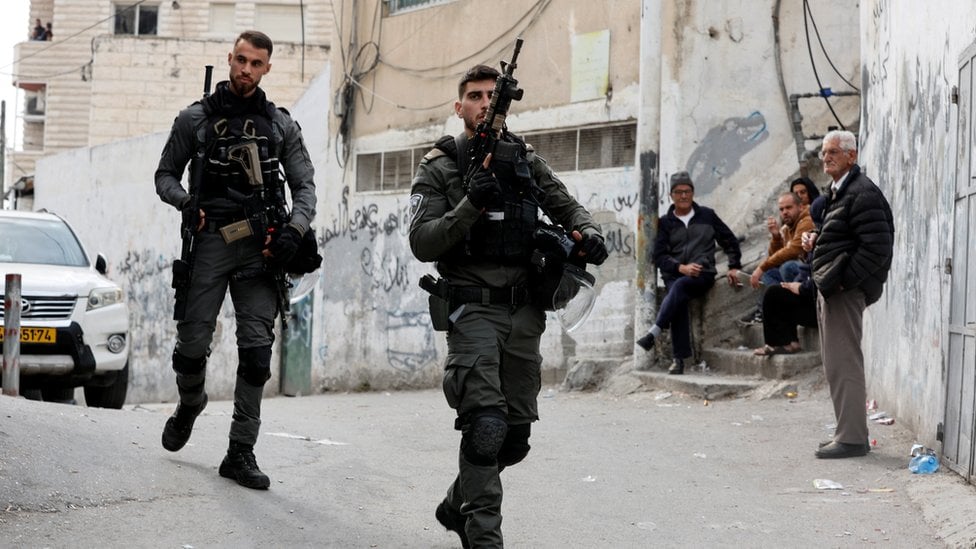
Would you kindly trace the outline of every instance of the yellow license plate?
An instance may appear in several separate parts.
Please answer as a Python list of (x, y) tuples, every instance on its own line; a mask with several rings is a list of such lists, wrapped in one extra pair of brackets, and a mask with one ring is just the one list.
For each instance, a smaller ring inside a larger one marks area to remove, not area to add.
[[(52, 328), (21, 327), (20, 339), (21, 343), (52, 344), (56, 343), (56, 329)], [(4, 340), (5, 329), (0, 329), (0, 342)]]

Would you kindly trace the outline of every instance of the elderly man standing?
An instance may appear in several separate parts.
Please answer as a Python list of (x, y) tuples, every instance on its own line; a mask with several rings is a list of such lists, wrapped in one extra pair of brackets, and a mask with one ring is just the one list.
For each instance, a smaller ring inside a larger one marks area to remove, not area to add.
[(863, 456), (870, 450), (865, 410), (866, 389), (861, 342), (863, 313), (865, 308), (879, 299), (891, 265), (894, 229), (890, 206), (878, 186), (865, 175), (857, 164), (857, 147), (854, 135), (847, 131), (831, 131), (824, 138), (821, 153), (824, 172), (832, 177), (833, 182), (827, 194), (824, 221), (819, 233), (805, 233), (804, 242), (813, 246), (813, 276), (818, 288), (818, 317), (823, 363), (837, 421), (834, 439), (821, 444), (815, 454), (817, 458), (827, 459)]
[(648, 333), (635, 343), (649, 352), (662, 330), (670, 327), (672, 334), (672, 348), (674, 361), (667, 372), (673, 375), (684, 374), (684, 360), (692, 356), (688, 304), (691, 299), (704, 296), (714, 284), (717, 273), (715, 254), (717, 241), (728, 256), (727, 282), (734, 287), (738, 285), (737, 278), (741, 255), (738, 239), (713, 209), (694, 203), (694, 185), (687, 171), (679, 171), (670, 177), (670, 192), (673, 203), (666, 215), (660, 218), (653, 254), (653, 261), (661, 273), (667, 291), (654, 324)]

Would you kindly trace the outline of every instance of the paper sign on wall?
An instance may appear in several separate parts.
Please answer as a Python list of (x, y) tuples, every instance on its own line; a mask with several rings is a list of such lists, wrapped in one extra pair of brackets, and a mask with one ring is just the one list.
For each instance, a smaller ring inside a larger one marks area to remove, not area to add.
[(572, 39), (572, 46), (571, 101), (576, 102), (602, 98), (606, 95), (609, 84), (609, 29), (574, 35)]

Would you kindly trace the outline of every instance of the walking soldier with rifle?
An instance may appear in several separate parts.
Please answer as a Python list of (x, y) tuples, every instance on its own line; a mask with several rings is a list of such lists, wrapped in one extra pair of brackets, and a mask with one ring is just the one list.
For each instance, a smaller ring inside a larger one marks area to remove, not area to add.
[[(546, 326), (546, 310), (556, 309), (576, 293), (571, 288), (566, 296), (566, 273), (585, 274), (585, 263), (600, 264), (609, 256), (598, 226), (531, 146), (507, 130), (504, 121), (512, 100), (521, 100), (522, 92), (513, 76), (521, 40), (510, 63), (502, 63), (503, 73), (482, 64), (472, 68), (461, 78), (454, 112), (465, 123), (462, 135), (442, 137), (422, 160), (412, 185), (409, 242), (418, 260), (435, 262), (440, 279), (426, 274), (420, 285), (430, 293), (430, 310), (433, 329), (447, 331), (448, 353), (442, 386), (449, 405), (457, 411), (456, 429), (460, 430), (459, 472), (434, 514), (444, 527), (459, 534), (463, 547), (502, 547), (501, 516), (502, 490), (500, 471), (523, 460), (529, 452), (530, 424), (538, 419), (537, 399), (541, 384), (540, 340)], [(542, 222), (543, 213), (552, 224)]]
[[(312, 272), (321, 261), (310, 225), (316, 211), (313, 168), (297, 122), (267, 99), (259, 84), (271, 68), (272, 40), (258, 31), (240, 33), (228, 58), (229, 80), (218, 83), (213, 94), (209, 94), (209, 71), (204, 98), (178, 113), (154, 176), (157, 195), (182, 213), (183, 256), (173, 264), (173, 286), (176, 290), (177, 339), (172, 359), (180, 399), (175, 413), (167, 420), (162, 435), (163, 448), (178, 452), (190, 438), (194, 421), (207, 405), (205, 387), (206, 367), (218, 315), (228, 287), (234, 304), (239, 362), (234, 393), (234, 407), (227, 454), (219, 468), (219, 474), (249, 488), (267, 489), (271, 481), (258, 467), (253, 451), (259, 431), (263, 386), (270, 377), (274, 319), (277, 313), (286, 319), (288, 305), (286, 272)], [(182, 187), (181, 180), (187, 164), (191, 164), (189, 191)], [(291, 195), (291, 212), (285, 200), (285, 182)]]

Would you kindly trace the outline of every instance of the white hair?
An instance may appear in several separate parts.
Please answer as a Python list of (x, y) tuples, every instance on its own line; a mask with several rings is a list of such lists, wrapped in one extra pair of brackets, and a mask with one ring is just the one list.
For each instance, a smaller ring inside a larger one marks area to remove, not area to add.
[(841, 149), (847, 151), (857, 151), (857, 142), (853, 133), (845, 130), (832, 130), (825, 135), (822, 142), (825, 144), (830, 140), (836, 138)]

